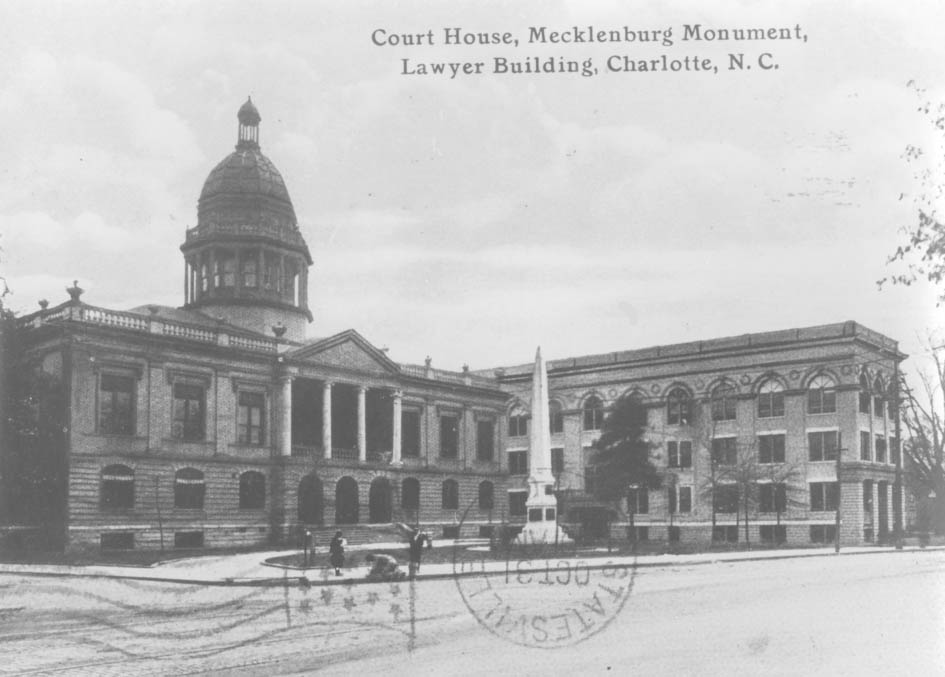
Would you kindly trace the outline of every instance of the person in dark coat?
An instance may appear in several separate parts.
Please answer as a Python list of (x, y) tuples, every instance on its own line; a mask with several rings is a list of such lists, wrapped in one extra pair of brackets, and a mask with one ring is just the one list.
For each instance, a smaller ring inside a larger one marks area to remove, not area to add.
[(419, 572), (421, 561), (423, 545), (428, 544), (428, 547), (432, 547), (432, 542), (427, 534), (418, 529), (408, 538), (409, 546), (409, 575), (412, 580)]
[(344, 566), (345, 560), (344, 548), (347, 544), (340, 529), (332, 539), (329, 546), (330, 560), (330, 564), (335, 570), (335, 575), (340, 576), (341, 572), (340, 569)]

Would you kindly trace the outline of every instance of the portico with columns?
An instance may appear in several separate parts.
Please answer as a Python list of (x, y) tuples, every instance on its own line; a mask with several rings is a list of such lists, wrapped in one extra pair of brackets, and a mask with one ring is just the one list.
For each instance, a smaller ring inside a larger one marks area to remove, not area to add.
[[(468, 501), (475, 502), (465, 532), (477, 533), (483, 519), (499, 521), (507, 508), (502, 503), (479, 509), (480, 485), (487, 485), (493, 497), (505, 483), (505, 471), (500, 456), (506, 395), (486, 380), (472, 375), (396, 364), (354, 330), (285, 351), (279, 358), (273, 425), (278, 427), (274, 456), (281, 469), (282, 505), (273, 513), (283, 516), (276, 528), (288, 536), (296, 529), (403, 521), (423, 523), (437, 531), (440, 525), (457, 528)], [(456, 507), (450, 507), (444, 483), (456, 482), (459, 496)]]

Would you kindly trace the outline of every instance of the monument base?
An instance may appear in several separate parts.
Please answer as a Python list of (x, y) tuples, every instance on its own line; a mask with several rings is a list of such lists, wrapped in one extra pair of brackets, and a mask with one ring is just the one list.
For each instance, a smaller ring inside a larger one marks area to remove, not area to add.
[(515, 545), (543, 545), (570, 544), (574, 542), (560, 527), (557, 522), (551, 521), (541, 521), (539, 522), (527, 522), (522, 531), (514, 540)]

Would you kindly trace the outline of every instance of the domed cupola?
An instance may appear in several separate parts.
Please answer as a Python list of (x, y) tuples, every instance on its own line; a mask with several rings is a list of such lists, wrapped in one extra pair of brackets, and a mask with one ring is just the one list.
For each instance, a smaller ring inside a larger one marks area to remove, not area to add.
[(311, 255), (298, 226), (294, 209), (282, 177), (270, 160), (260, 151), (259, 140), (260, 113), (249, 98), (238, 111), (238, 139), (235, 151), (220, 162), (208, 175), (198, 200), (198, 224), (187, 231), (181, 250), (185, 257), (185, 307), (200, 310), (251, 330), (271, 335), (273, 325), (287, 326), (286, 338), (300, 341), (304, 339), (306, 323), (312, 320), (307, 297), (308, 268), (312, 263)]

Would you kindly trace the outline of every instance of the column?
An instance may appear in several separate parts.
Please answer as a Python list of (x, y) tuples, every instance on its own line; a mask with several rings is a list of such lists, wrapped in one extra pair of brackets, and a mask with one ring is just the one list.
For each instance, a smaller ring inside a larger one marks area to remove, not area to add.
[(263, 290), (264, 286), (263, 282), (265, 273), (265, 257), (264, 250), (261, 246), (258, 251), (257, 264), (257, 272), (256, 281), (258, 290)]
[(280, 455), (287, 457), (292, 455), (292, 437), (291, 433), (292, 423), (292, 377), (285, 376), (280, 379), (281, 393), (280, 450)]
[(358, 422), (357, 420), (358, 427), (357, 434), (358, 454), (359, 462), (366, 462), (367, 458), (366, 441), (366, 387), (358, 386)]
[(401, 464), (402, 447), (401, 449), (402, 435), (402, 391), (396, 389), (393, 393), (392, 433), (392, 463), (397, 464)]
[(185, 259), (185, 272), (184, 276), (185, 292), (185, 305), (191, 303), (192, 299), (191, 300), (190, 277), (191, 269), (189, 261)]
[(332, 395), (332, 382), (326, 380), (323, 385), (322, 428), (322, 436), (323, 458), (327, 460), (332, 459), (332, 403), (331, 399)]

